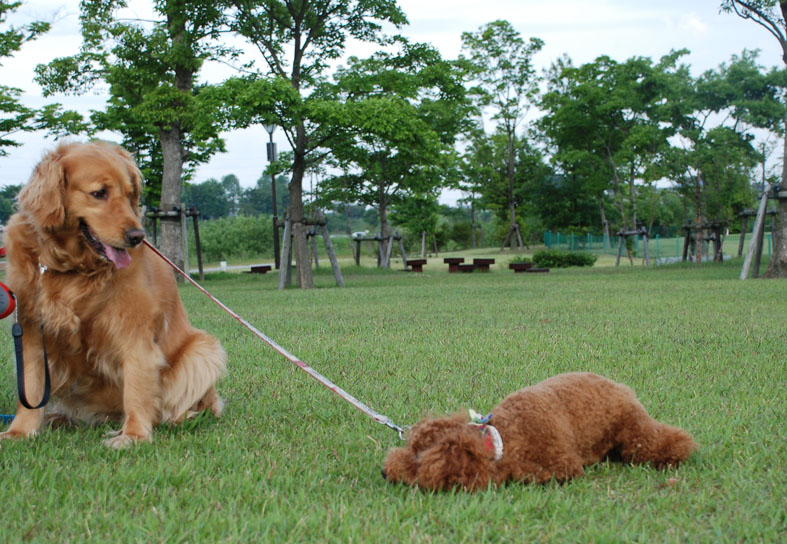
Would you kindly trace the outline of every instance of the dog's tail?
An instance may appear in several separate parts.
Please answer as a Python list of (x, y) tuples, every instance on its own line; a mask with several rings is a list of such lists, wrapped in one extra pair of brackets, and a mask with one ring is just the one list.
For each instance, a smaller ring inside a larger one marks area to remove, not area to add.
[(215, 383), (226, 371), (226, 354), (217, 339), (198, 329), (183, 345), (172, 362), (168, 360), (169, 366), (162, 374), (162, 393), (161, 421), (179, 421), (191, 410), (210, 409), (216, 416), (220, 415), (223, 408), (223, 402), (215, 392)]
[(648, 461), (654, 466), (658, 468), (664, 468), (677, 466), (688, 458), (699, 447), (688, 432), (680, 428), (659, 422), (654, 422), (654, 429), (655, 433), (654, 440)]
[(682, 429), (654, 420), (643, 413), (634, 421), (625, 426), (620, 436), (620, 452), (623, 461), (641, 464), (649, 463), (657, 468), (675, 467), (687, 459), (698, 446), (689, 433)]

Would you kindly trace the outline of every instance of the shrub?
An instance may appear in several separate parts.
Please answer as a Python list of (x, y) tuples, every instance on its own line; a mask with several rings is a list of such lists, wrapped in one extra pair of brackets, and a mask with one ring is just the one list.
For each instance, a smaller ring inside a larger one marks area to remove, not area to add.
[(531, 263), (532, 261), (531, 257), (524, 255), (513, 255), (509, 262), (512, 263)]
[[(262, 255), (273, 256), (273, 246), (272, 217), (265, 215), (255, 216), (237, 216), (199, 222), (200, 239), (204, 261), (211, 262), (224, 260), (248, 258)], [(190, 260), (196, 260), (194, 233), (189, 229)]]
[(533, 261), (537, 267), (552, 268), (562, 268), (574, 266), (593, 266), (597, 259), (595, 255), (583, 252), (572, 252), (560, 250), (543, 250), (536, 252), (533, 256)]

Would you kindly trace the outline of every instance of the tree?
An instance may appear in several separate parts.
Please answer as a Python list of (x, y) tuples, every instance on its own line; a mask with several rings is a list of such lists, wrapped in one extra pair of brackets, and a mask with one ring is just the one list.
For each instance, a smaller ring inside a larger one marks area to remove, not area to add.
[(537, 122), (552, 149), (552, 161), (563, 176), (580, 182), (583, 190), (595, 195), (606, 240), (608, 236), (608, 223), (605, 211), (605, 192), (612, 191), (620, 217), (620, 229), (635, 229), (639, 227), (637, 213), (637, 183), (651, 182), (663, 175), (659, 163), (670, 148), (669, 139), (677, 130), (672, 123), (673, 107), (681, 107), (676, 84), (685, 67), (676, 64), (685, 51), (678, 51), (664, 57), (656, 65), (648, 58), (634, 57), (622, 63), (605, 56), (575, 68), (568, 59), (563, 59), (554, 64), (549, 72), (548, 91), (542, 98), (541, 107), (549, 113)]
[[(682, 86), (689, 88), (680, 93), (680, 111), (676, 112), (673, 121), (678, 130), (679, 137), (666, 156), (665, 171), (675, 183), (679, 193), (691, 203), (685, 208), (693, 210), (698, 248), (705, 240), (702, 226), (708, 219), (730, 221), (751, 202), (751, 188), (752, 170), (760, 159), (752, 144), (751, 126), (773, 129), (775, 120), (780, 119), (782, 107), (778, 100), (778, 86), (773, 83), (772, 76), (756, 63), (756, 52), (744, 52), (741, 56), (733, 55), (730, 64), (723, 63), (716, 70), (708, 70), (695, 80), (686, 75)], [(697, 251), (697, 260), (701, 259), (702, 251)]]
[[(21, 89), (0, 84), (0, 156), (6, 156), (8, 152), (6, 148), (21, 145), (11, 137), (16, 133), (47, 129), (51, 133), (57, 135), (82, 132), (86, 129), (81, 115), (72, 111), (62, 111), (59, 104), (45, 105), (40, 111), (30, 108), (20, 103)], [(37, 38), (51, 28), (48, 22), (37, 21), (18, 27), (6, 25), (8, 16), (21, 6), (21, 2), (11, 2), (4, 0), (0, 2), (0, 59), (13, 56), (24, 44)]]
[[(82, 0), (80, 16), (83, 40), (80, 52), (74, 56), (57, 59), (48, 65), (37, 68), (39, 82), (47, 95), (56, 92), (84, 93), (102, 79), (109, 85), (110, 100), (105, 112), (94, 112), (92, 119), (97, 129), (120, 131), (123, 135), (123, 145), (136, 154), (147, 180), (146, 200), (149, 205), (157, 204), (166, 211), (180, 206), (183, 181), (194, 166), (207, 160), (224, 146), (219, 134), (225, 124), (218, 116), (222, 97), (210, 92), (210, 87), (196, 82), (204, 61), (232, 56), (233, 51), (218, 42), (219, 34), (225, 27), (224, 13), (215, 3), (205, 1), (165, 0), (155, 3), (157, 18), (153, 23), (118, 19), (115, 12), (126, 5), (125, 0)], [(177, 264), (183, 266), (180, 226), (172, 222), (161, 222), (161, 245), (163, 252)]]
[[(783, 61), (787, 66), (787, 2), (774, 0), (724, 0), (721, 4), (721, 9), (726, 12), (735, 12), (739, 17), (753, 21), (763, 27), (775, 37), (783, 53)], [(787, 198), (780, 197), (778, 208), (779, 212), (773, 228), (773, 251), (765, 277), (787, 278)], [(784, 140), (781, 186), (782, 193), (787, 186), (787, 136)], [(783, 135), (787, 124), (787, 108), (783, 108), (781, 118)]]
[(499, 131), (506, 136), (507, 150), (505, 159), (508, 193), (509, 231), (503, 246), (510, 240), (516, 239), (519, 248), (523, 250), (524, 244), (516, 217), (515, 180), (515, 152), (518, 129), (532, 106), (538, 90), (538, 79), (531, 59), (543, 46), (543, 40), (532, 38), (526, 43), (508, 21), (499, 20), (484, 25), (475, 33), (462, 33), (463, 50), (467, 52), (469, 61), (474, 68), (474, 77), (478, 84), (474, 89), (481, 107), (491, 106), (495, 110), (491, 118), (499, 122)]
[[(257, 181), (256, 186), (244, 190), (240, 201), (239, 212), (242, 215), (255, 215), (262, 214), (273, 215), (273, 204), (271, 182), (271, 175), (265, 171)], [(275, 176), (277, 204), (277, 211), (287, 209), (289, 204), (288, 183), (288, 178), (283, 175)]]
[(0, 188), (0, 224), (5, 224), (13, 213), (15, 212), (14, 205), (17, 196), (23, 185), (9, 185)]
[(385, 45), (387, 38), (381, 33), (381, 22), (388, 22), (398, 27), (407, 23), (406, 17), (393, 0), (316, 0), (308, 2), (300, 0), (229, 0), (235, 10), (232, 27), (258, 49), (266, 66), (265, 74), (290, 88), (285, 101), (280, 101), (272, 115), (268, 114), (268, 122), (275, 120), (277, 125), (281, 126), (292, 149), (292, 178), (289, 188), (290, 204), (287, 218), (293, 223), (294, 251), (297, 269), (297, 285), (302, 288), (313, 288), (313, 282), (306, 240), (307, 227), (304, 223), (303, 190), (304, 175), (311, 164), (319, 163), (324, 155), (319, 152), (326, 141), (316, 134), (319, 128), (313, 121), (309, 107), (314, 87), (324, 79), (330, 62), (342, 56), (348, 38)]
[(186, 184), (183, 193), (183, 201), (188, 207), (195, 206), (200, 213), (200, 216), (206, 219), (214, 219), (230, 216), (233, 208), (233, 203), (223, 183), (213, 179), (209, 179), (198, 184)]
[(463, 125), (469, 105), (465, 98), (462, 70), (453, 63), (443, 60), (433, 47), (422, 44), (412, 44), (400, 39), (400, 50), (394, 53), (380, 52), (367, 59), (351, 58), (347, 67), (336, 70), (335, 84), (322, 86), (317, 92), (324, 100), (320, 118), (322, 128), (334, 134), (327, 144), (331, 149), (330, 163), (343, 173), (324, 180), (321, 188), (324, 198), (329, 201), (356, 202), (374, 207), (378, 210), (382, 236), (387, 238), (390, 234), (388, 213), (392, 207), (402, 206), (405, 199), (417, 198), (425, 202), (435, 199), (439, 188), (455, 175), (454, 145), (456, 136)]

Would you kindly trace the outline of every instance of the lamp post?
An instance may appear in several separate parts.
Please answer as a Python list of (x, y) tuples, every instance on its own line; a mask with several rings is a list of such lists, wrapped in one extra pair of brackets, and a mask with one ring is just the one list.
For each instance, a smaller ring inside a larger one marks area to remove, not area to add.
[(277, 154), (276, 145), (273, 141), (273, 133), (276, 127), (274, 124), (265, 124), (264, 127), (269, 134), (270, 142), (266, 145), (267, 151), (267, 158), (271, 165), (272, 198), (273, 214), (273, 231), (274, 253), (275, 268), (280, 269), (280, 254), (278, 230), (277, 201), (276, 192), (275, 173), (272, 165), (277, 159)]

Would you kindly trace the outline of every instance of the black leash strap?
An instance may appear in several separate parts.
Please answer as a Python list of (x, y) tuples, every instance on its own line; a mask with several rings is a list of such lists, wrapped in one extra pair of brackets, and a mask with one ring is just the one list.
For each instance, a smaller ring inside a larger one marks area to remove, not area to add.
[(49, 400), (51, 391), (50, 376), (44, 338), (43, 324), (41, 328), (43, 352), (44, 356), (44, 366), (45, 380), (43, 397), (41, 401), (37, 406), (33, 406), (28, 402), (25, 391), (23, 350), (22, 337), (23, 333), (22, 328), (16, 318), (12, 328), (12, 335), (14, 340), (17, 374), (17, 386), (19, 399), (23, 406), (32, 410), (41, 408), (46, 405)]

